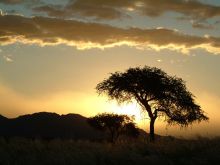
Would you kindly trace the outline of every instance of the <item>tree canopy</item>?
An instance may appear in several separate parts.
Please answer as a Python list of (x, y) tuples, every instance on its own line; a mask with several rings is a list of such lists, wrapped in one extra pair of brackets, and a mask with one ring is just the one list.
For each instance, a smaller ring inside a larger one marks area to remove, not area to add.
[(137, 137), (139, 134), (139, 130), (136, 128), (135, 123), (134, 123), (132, 118), (126, 115), (121, 115), (110, 113), (101, 113), (103, 114), (99, 114), (93, 117), (88, 118), (88, 123), (93, 127), (101, 131), (107, 132), (110, 135), (109, 140), (113, 143), (117, 140), (119, 136), (123, 134), (132, 137)]
[(157, 117), (163, 117), (170, 124), (177, 124), (181, 126), (187, 126), (192, 123), (196, 121), (208, 120), (208, 116), (205, 116), (204, 112), (199, 105), (195, 103), (194, 95), (187, 89), (185, 83), (182, 79), (175, 76), (171, 76), (166, 73), (162, 70), (158, 68), (146, 66), (142, 68), (140, 67), (130, 68), (123, 72), (119, 72), (111, 73), (110, 77), (104, 80), (97, 85), (96, 89), (99, 94), (105, 94), (111, 99), (116, 99), (119, 103), (126, 102), (131, 102), (134, 98), (140, 106), (145, 110), (146, 110), (150, 118), (150, 129), (151, 139), (154, 140), (154, 123)]

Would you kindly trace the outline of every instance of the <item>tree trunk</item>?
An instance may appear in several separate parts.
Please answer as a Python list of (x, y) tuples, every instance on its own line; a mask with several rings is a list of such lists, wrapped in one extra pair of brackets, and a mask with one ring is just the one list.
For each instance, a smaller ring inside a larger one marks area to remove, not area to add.
[(153, 118), (151, 118), (150, 121), (150, 141), (153, 142), (154, 142), (155, 139), (154, 128), (155, 119)]

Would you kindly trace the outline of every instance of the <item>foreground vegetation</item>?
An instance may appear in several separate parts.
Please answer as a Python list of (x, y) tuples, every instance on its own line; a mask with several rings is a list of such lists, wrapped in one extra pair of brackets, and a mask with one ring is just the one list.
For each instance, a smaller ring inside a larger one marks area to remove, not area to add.
[(175, 164), (182, 165), (204, 165), (213, 164), (211, 165), (219, 164), (220, 160), (220, 138), (209, 139), (205, 138), (198, 138), (195, 140), (180, 140), (172, 138), (159, 139), (154, 144), (144, 140), (135, 141), (129, 140), (129, 142), (119, 142), (113, 145), (111, 143), (103, 142), (78, 141), (54, 139), (55, 140), (48, 140), (16, 138), (6, 139), (0, 137), (0, 164), (3, 165), (35, 165), (41, 164), (66, 165), (70, 164), (79, 165), (117, 165), (124, 164), (128, 165), (143, 164), (156, 164), (171, 165)]

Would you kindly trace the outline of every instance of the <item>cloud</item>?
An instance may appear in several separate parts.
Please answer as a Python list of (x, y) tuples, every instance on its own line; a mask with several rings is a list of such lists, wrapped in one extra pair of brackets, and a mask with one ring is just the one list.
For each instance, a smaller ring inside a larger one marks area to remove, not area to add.
[(24, 4), (44, 4), (40, 1), (42, 0), (30, 0), (32, 1), (28, 0), (1, 0), (0, 3), (9, 5)]
[(2, 52), (3, 52), (0, 48), (0, 58), (2, 56), (3, 59), (7, 62), (13, 62), (15, 60), (12, 59), (12, 55), (3, 55)]
[(3, 11), (0, 9), (0, 16), (4, 15)]
[(53, 45), (64, 44), (77, 47), (79, 49), (99, 48), (103, 49), (104, 48), (117, 46), (126, 45), (138, 48), (145, 49), (144, 48), (157, 50), (166, 49), (181, 51), (181, 52), (186, 53), (193, 49), (201, 48), (206, 50), (212, 53), (219, 54), (220, 50), (220, 38), (208, 36), (203, 37), (184, 34), (177, 31), (163, 28), (151, 29), (130, 28), (126, 29), (114, 27), (108, 25), (93, 23), (88, 23), (71, 20), (65, 20), (50, 18), (40, 17), (36, 17), (28, 18), (20, 16), (12, 15), (5, 15), (0, 17), (0, 41), (1, 45), (10, 44), (17, 42), (25, 44), (37, 44), (42, 46), (47, 45)]
[(124, 17), (128, 17), (128, 16), (123, 10), (123, 9), (127, 9), (132, 6), (134, 6), (134, 2), (129, 0), (113, 1), (108, 0), (104, 1), (96, 0), (69, 0), (69, 2), (65, 5), (64, 6), (60, 5), (47, 4), (38, 6), (37, 7), (33, 7), (33, 11), (47, 13), (48, 16), (61, 18), (59, 17), (70, 18), (77, 16), (87, 17), (91, 17), (95, 19), (106, 19), (104, 20), (118, 19)]
[(203, 29), (214, 29), (214, 26), (213, 25), (202, 22), (193, 21), (192, 24), (193, 29), (194, 28)]
[(146, 0), (148, 1), (143, 1), (145, 5), (144, 6), (144, 13), (147, 15), (157, 16), (162, 14), (165, 12), (174, 11), (172, 12), (177, 12), (196, 19), (204, 19), (211, 18), (216, 16), (220, 16), (220, 7), (206, 4), (204, 4), (196, 0), (167, 0), (165, 4), (163, 0)]
[(65, 11), (64, 13), (64, 10), (61, 5), (50, 5), (46, 4), (48, 5), (44, 5), (36, 7), (33, 8), (33, 11), (38, 12), (43, 12), (47, 13), (48, 16), (53, 17), (61, 18), (66, 17), (69, 15), (69, 17), (73, 15), (72, 14)]
[(4, 58), (6, 62), (13, 62), (13, 59), (11, 57), (7, 56), (3, 56), (3, 58)]
[(142, 15), (153, 17), (161, 16), (163, 14), (167, 12), (176, 12), (197, 20), (202, 20), (215, 17), (220, 15), (220, 6), (216, 6), (208, 4), (205, 4), (196, 0), (166, 0), (166, 2), (163, 0), (122, 0), (118, 1), (106, 0), (102, 1), (98, 0), (69, 0), (69, 3), (68, 3), (62, 7), (50, 4), (41, 5), (33, 8), (35, 11), (47, 13), (49, 16), (60, 17), (67, 17), (71, 18), (73, 16), (77, 14), (83, 16), (90, 17), (94, 17), (97, 19), (117, 19), (126, 16), (126, 11), (134, 11)]
[(195, 28), (204, 29), (212, 29), (215, 24), (211, 25), (205, 23), (208, 19), (218, 17), (220, 16), (220, 6), (217, 6), (203, 3), (197, 0), (166, 0), (166, 2), (163, 0), (122, 0), (118, 1), (114, 0), (70, 0), (57, 3), (50, 1), (45, 1), (35, 0), (31, 1), (25, 0), (2, 0), (0, 3), (8, 4), (9, 5), (20, 4), (29, 9), (32, 9), (32, 15), (40, 15), (45, 14), (50, 17), (57, 18), (71, 19), (76, 18), (98, 20), (112, 20), (126, 18), (132, 18), (131, 12), (135, 13), (140, 16), (158, 17), (164, 14), (164, 13), (173, 12), (181, 14), (181, 18), (189, 21), (194, 19), (194, 23), (191, 25)]
[(8, 4), (18, 4), (24, 2), (24, 0), (1, 0), (0, 4), (1, 3)]
[(78, 2), (75, 3), (64, 7), (63, 7), (60, 5), (46, 5), (35, 7), (34, 6), (33, 11), (38, 12), (42, 12), (47, 13), (47, 15), (51, 17), (62, 18), (72, 18), (76, 16), (88, 17), (92, 17), (96, 19), (104, 19), (109, 20), (121, 18), (123, 16), (127, 16), (128, 18), (128, 15), (124, 14), (116, 9), (111, 7), (105, 6), (107, 7), (103, 6), (101, 7), (95, 4), (91, 5), (92, 4), (78, 4)]

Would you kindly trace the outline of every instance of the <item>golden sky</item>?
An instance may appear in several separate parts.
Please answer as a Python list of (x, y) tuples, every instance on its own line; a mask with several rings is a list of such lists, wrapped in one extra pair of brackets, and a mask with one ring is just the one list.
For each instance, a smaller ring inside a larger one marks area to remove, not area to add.
[(220, 114), (218, 110), (220, 106), (220, 79), (219, 75), (220, 71), (220, 0), (166, 0), (166, 4), (163, 0), (73, 0), (36, 0), (32, 1), (24, 0), (0, 0), (0, 114), (10, 118), (29, 113), (42, 111), (55, 112), (60, 114), (73, 113), (78, 113), (88, 117), (103, 112), (125, 113), (136, 116), (139, 126), (148, 129), (148, 119), (140, 112), (137, 103), (120, 106), (102, 96), (98, 96), (95, 90), (96, 85), (111, 73), (117, 71), (123, 71), (129, 67), (144, 66), (154, 66), (162, 69), (170, 75), (175, 75), (184, 79), (188, 88), (196, 97), (197, 102), (210, 118), (209, 122), (197, 124), (186, 130), (175, 127), (167, 127), (161, 120), (156, 123), (156, 133), (180, 136), (192, 136), (198, 134), (206, 136), (219, 136)]

